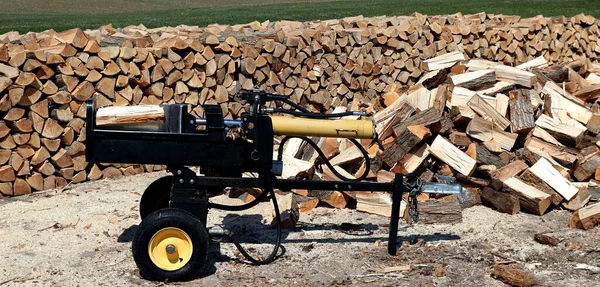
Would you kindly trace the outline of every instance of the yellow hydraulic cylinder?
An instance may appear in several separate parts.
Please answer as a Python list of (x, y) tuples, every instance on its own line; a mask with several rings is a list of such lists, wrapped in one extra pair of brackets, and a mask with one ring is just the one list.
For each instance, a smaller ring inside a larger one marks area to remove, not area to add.
[(272, 121), (274, 135), (314, 136), (319, 137), (351, 138), (364, 139), (373, 138), (375, 132), (373, 122), (365, 119), (354, 120), (332, 119), (319, 119), (299, 118), (283, 116), (270, 116)]

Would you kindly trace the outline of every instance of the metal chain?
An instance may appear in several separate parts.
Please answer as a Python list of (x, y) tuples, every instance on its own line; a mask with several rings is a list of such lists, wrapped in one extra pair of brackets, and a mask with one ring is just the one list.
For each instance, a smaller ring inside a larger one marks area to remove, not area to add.
[(409, 190), (408, 199), (407, 203), (410, 220), (409, 224), (411, 224), (418, 221), (418, 204), (417, 197), (421, 192), (424, 181), (420, 177), (416, 176), (407, 176), (404, 184), (407, 190)]

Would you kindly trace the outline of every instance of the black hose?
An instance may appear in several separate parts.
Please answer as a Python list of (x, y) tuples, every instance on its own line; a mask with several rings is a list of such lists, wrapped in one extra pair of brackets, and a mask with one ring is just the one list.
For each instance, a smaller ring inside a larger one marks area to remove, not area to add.
[(277, 226), (277, 234), (275, 246), (271, 254), (267, 258), (262, 260), (256, 259), (250, 255), (233, 236), (233, 232), (228, 236), (239, 251), (248, 261), (255, 265), (260, 265), (267, 264), (274, 261), (281, 246), (281, 238), (282, 238), (281, 234), (282, 230), (281, 225), (281, 220), (280, 213), (273, 188), (269, 188), (269, 192), (264, 193), (270, 193), (275, 213), (275, 218)]
[(354, 115), (354, 113), (352, 112), (348, 112), (332, 114), (327, 114), (307, 113), (294, 111), (290, 110), (282, 109), (273, 109), (273, 112), (282, 113), (288, 114), (301, 117), (313, 118), (317, 118), (321, 119), (339, 117)]
[(359, 181), (364, 180), (367, 176), (369, 172), (370, 168), (370, 160), (368, 152), (364, 148), (359, 142), (354, 139), (349, 139), (361, 152), (365, 160), (365, 171), (358, 177), (354, 179), (347, 178), (342, 175), (336, 170), (316, 143), (307, 137), (303, 136), (285, 136), (281, 141), (279, 145), (278, 154), (278, 160), (281, 161), (282, 160), (283, 150), (284, 144), (291, 138), (299, 138), (303, 140), (312, 146), (319, 155), (328, 168), (332, 171), (332, 173), (340, 179), (346, 181)]
[(304, 113), (311, 113), (310, 111), (298, 104), (291, 101), (287, 99), (281, 99), (279, 100), (287, 104)]

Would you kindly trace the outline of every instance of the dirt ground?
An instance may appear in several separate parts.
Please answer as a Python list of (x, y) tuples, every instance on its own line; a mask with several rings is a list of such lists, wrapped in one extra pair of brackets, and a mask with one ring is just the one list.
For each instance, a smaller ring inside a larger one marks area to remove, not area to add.
[[(505, 215), (480, 205), (463, 211), (463, 223), (451, 225), (400, 225), (398, 256), (386, 255), (389, 223), (386, 218), (346, 209), (342, 210), (320, 207), (301, 215), (299, 228), (285, 232), (284, 254), (273, 263), (263, 266), (253, 266), (242, 263), (238, 258), (239, 254), (231, 243), (212, 243), (207, 266), (198, 280), (171, 284), (187, 286), (461, 286), (505, 286), (490, 276), (493, 264), (510, 262), (534, 274), (539, 286), (598, 286), (600, 279), (600, 227), (586, 231), (567, 229), (570, 212), (555, 210), (541, 217), (525, 214)], [(104, 180), (70, 186), (62, 191), (50, 191), (29, 196), (0, 200), (0, 286), (154, 286), (164, 284), (146, 281), (140, 278), (130, 250), (132, 237), (139, 222), (138, 204), (145, 187), (165, 173), (153, 173), (111, 180)], [(270, 203), (263, 203), (252, 210), (235, 214), (212, 210), (209, 216), (209, 225), (222, 224), (240, 235), (251, 250), (267, 255), (276, 233), (267, 227), (272, 219)], [(543, 245), (533, 240), (534, 234), (550, 230), (549, 235), (563, 240), (556, 246)], [(385, 267), (410, 266), (410, 270), (386, 272)], [(357, 223), (359, 227), (349, 231), (342, 223)], [(222, 196), (221, 201), (231, 203), (240, 201)]]

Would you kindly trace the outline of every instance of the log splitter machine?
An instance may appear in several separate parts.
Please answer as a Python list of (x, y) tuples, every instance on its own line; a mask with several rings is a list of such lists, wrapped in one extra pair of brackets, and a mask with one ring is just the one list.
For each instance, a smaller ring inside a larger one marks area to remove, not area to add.
[[(94, 98), (87, 101), (86, 131), (87, 139), (86, 158), (88, 162), (165, 165), (172, 175), (156, 180), (146, 189), (140, 201), (140, 213), (142, 220), (135, 233), (132, 243), (132, 253), (141, 275), (148, 280), (171, 281), (195, 279), (206, 261), (209, 239), (228, 237), (251, 264), (266, 264), (276, 259), (281, 243), (281, 220), (274, 189), (285, 191), (296, 189), (387, 192), (391, 194), (392, 206), (389, 233), (388, 253), (392, 255), (396, 254), (400, 205), (404, 193), (409, 193), (409, 209), (414, 217), (416, 210), (416, 197), (420, 192), (451, 194), (460, 193), (462, 189), (458, 184), (426, 183), (416, 176), (397, 174), (392, 182), (365, 182), (366, 173), (355, 179), (346, 178), (336, 171), (316, 144), (308, 137), (325, 137), (348, 138), (365, 156), (367, 172), (370, 165), (368, 153), (356, 139), (375, 138), (374, 124), (360, 112), (349, 112), (333, 114), (312, 113), (284, 96), (272, 94), (262, 90), (238, 88), (234, 98), (249, 107), (239, 120), (225, 120), (219, 105), (204, 105), (205, 118), (197, 118), (187, 112), (186, 104), (167, 104), (159, 106), (164, 110), (164, 117), (158, 128), (150, 130), (135, 124), (115, 126), (97, 124), (97, 115), (106, 108), (96, 108)], [(264, 259), (256, 259), (249, 255), (228, 231), (220, 227), (206, 228), (207, 214), (210, 209), (237, 211), (250, 209), (269, 197), (273, 204), (277, 229), (277, 239), (271, 254)], [(292, 137), (301, 138), (314, 148), (323, 162), (341, 180), (335, 181), (284, 179), (276, 178), (283, 172), (282, 152), (285, 144)], [(220, 204), (209, 201), (209, 195), (216, 190), (222, 190), (226, 187), (237, 188), (260, 188), (263, 192), (253, 202), (235, 206)], [(275, 136), (282, 136), (276, 160), (273, 155)], [(266, 104), (273, 101), (292, 109), (267, 108)], [(360, 115), (359, 120), (338, 119), (350, 115)], [(251, 172), (258, 176), (252, 178), (242, 177), (243, 172)], [(200, 166), (200, 174), (187, 166)], [(237, 136), (231, 136), (228, 132), (237, 128)]]

